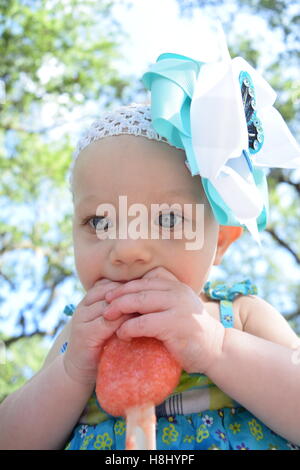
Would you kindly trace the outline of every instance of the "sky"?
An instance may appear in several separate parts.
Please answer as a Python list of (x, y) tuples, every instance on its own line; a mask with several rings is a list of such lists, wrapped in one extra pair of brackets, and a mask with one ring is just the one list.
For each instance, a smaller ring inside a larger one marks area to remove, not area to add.
[[(126, 59), (126, 70), (138, 76), (143, 74), (149, 63), (154, 62), (159, 55), (164, 52), (176, 52), (196, 58), (202, 57), (208, 60), (212, 56), (216, 56), (216, 45), (209, 30), (208, 25), (200, 11), (195, 11), (192, 18), (182, 17), (176, 0), (167, 0), (157, 1), (139, 0), (135, 2), (133, 7), (129, 9), (124, 7), (115, 8), (115, 18), (120, 21), (122, 28), (129, 34), (129, 41), (122, 45), (123, 54)], [(205, 36), (209, 35), (210, 39), (203, 41)], [(159, 2), (159, 8), (156, 7)]]
[[(173, 52), (189, 56), (195, 60), (210, 61), (218, 60), (219, 48), (214, 28), (214, 23), (217, 18), (208, 17), (199, 9), (195, 9), (190, 17), (181, 15), (177, 0), (133, 0), (131, 9), (122, 4), (113, 6), (113, 16), (127, 36), (125, 41), (120, 45), (121, 59), (115, 61), (116, 67), (122, 70), (121, 75), (138, 81), (151, 63), (154, 63), (160, 54), (166, 52)], [(274, 54), (275, 50), (280, 51), (283, 46), (279, 38), (270, 31), (262, 18), (240, 12), (234, 27), (234, 33), (259, 42), (263, 39), (264, 45), (261, 61), (261, 70)], [(67, 124), (53, 130), (53, 137), (58, 138), (66, 132), (69, 132), (75, 144), (82, 127), (90, 124), (97, 109), (95, 103), (87, 103), (84, 109), (80, 107), (65, 115)], [(43, 126), (51, 126), (58, 104), (51, 102), (44, 105), (42, 116)], [(52, 73), (56, 73), (55, 67), (51, 71), (51, 64), (49, 68), (45, 68), (41, 74), (47, 81)]]
[[(216, 60), (218, 53), (218, 46), (215, 36), (212, 31), (211, 25), (215, 18), (209, 17), (199, 9), (194, 9), (191, 18), (181, 15), (177, 0), (136, 0), (133, 7), (129, 9), (121, 5), (115, 8), (115, 18), (120, 21), (122, 27), (129, 35), (129, 41), (122, 46), (126, 60), (126, 69), (139, 76), (143, 74), (149, 63), (154, 62), (160, 53), (167, 52), (174, 52), (189, 56), (197, 60), (210, 61)], [(240, 13), (235, 29), (236, 34), (246, 34), (248, 38), (257, 40), (261, 35), (264, 39), (265, 60), (270, 50), (281, 47), (280, 41), (269, 32), (264, 20), (259, 17)]]

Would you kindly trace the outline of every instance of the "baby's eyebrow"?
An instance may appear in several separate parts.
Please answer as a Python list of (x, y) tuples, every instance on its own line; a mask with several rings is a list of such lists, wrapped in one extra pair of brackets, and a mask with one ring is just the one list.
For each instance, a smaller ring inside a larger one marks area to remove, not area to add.
[(166, 198), (174, 196), (174, 197), (177, 196), (190, 198), (195, 196), (193, 192), (192, 191), (185, 188), (175, 188), (177, 189), (173, 189), (166, 191), (160, 192), (156, 192), (155, 190), (155, 194), (160, 198), (163, 199), (164, 197)]
[[(171, 198), (179, 197), (184, 199), (190, 200), (195, 198), (195, 194), (190, 190), (186, 188), (175, 188), (165, 191), (155, 191), (155, 197), (160, 203), (167, 202)], [(99, 200), (96, 195), (92, 194), (94, 195), (89, 195), (79, 200), (75, 205), (75, 211), (82, 210), (93, 204), (99, 205)], [(153, 198), (153, 192), (150, 197)], [(105, 201), (108, 202), (108, 200)]]
[(75, 207), (78, 208), (82, 207), (83, 206), (93, 202), (96, 201), (96, 196), (90, 195), (88, 196), (81, 199), (80, 198), (78, 202), (76, 202)]

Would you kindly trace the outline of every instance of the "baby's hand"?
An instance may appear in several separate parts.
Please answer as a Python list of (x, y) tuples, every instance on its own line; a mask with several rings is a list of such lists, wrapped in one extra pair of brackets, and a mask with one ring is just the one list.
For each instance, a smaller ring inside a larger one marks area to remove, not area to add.
[(103, 317), (103, 312), (108, 303), (105, 300), (105, 295), (108, 291), (121, 285), (121, 283), (111, 281), (107, 279), (101, 279), (90, 289), (78, 305), (73, 315), (71, 322), (71, 331), (67, 349), (64, 355), (64, 360), (65, 370), (72, 379), (78, 382), (86, 384), (95, 383), (100, 352), (105, 341), (120, 327), (122, 323), (133, 315), (127, 316), (125, 315), (114, 320), (107, 319)]
[(134, 312), (140, 312), (140, 316), (128, 320), (118, 328), (117, 334), (120, 339), (129, 340), (134, 337), (155, 337), (163, 342), (169, 351), (188, 373), (205, 373), (221, 353), (225, 330), (222, 324), (209, 315), (206, 311), (198, 295), (188, 286), (180, 281), (171, 273), (163, 268), (155, 268), (141, 279), (132, 281), (116, 288), (104, 296), (110, 304), (104, 312), (105, 319), (116, 320)]

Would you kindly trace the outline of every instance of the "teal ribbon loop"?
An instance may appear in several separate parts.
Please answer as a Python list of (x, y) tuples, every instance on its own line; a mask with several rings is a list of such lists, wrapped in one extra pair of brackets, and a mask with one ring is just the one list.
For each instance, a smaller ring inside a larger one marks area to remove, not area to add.
[[(191, 132), (190, 109), (199, 73), (204, 63), (185, 56), (171, 53), (164, 53), (158, 57), (157, 62), (151, 65), (148, 71), (143, 75), (142, 80), (145, 87), (151, 91), (151, 106), (152, 124), (154, 128), (161, 136), (165, 137), (170, 144), (185, 151), (188, 165), (192, 176), (199, 175), (199, 170), (193, 149)], [(206, 195), (211, 206), (215, 217), (219, 224), (233, 226), (243, 226), (237, 219), (232, 210), (228, 207), (219, 193), (209, 180), (200, 176)], [(255, 160), (250, 170), (253, 175), (255, 182), (263, 197), (264, 206), (257, 220), (258, 231), (262, 231), (266, 227), (268, 212), (268, 200), (267, 181), (262, 169), (255, 167)], [(240, 158), (246, 158), (242, 154)]]
[(148, 72), (143, 75), (143, 82), (146, 88), (150, 90), (152, 98), (151, 103), (152, 124), (156, 131), (167, 139), (174, 146), (185, 150), (192, 175), (198, 174), (199, 171), (192, 147), (191, 137), (190, 114), (191, 101), (194, 93), (196, 83), (201, 67), (203, 63), (181, 55), (169, 53), (166, 53), (159, 56), (156, 63), (151, 66)]

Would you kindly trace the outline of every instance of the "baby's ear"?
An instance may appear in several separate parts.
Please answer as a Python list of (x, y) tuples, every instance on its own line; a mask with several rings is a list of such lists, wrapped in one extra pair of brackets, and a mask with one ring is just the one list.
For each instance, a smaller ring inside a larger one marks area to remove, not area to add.
[(220, 264), (225, 253), (231, 244), (242, 235), (243, 231), (243, 227), (233, 226), (222, 226), (222, 224), (219, 228), (219, 233), (218, 240), (217, 249), (214, 262), (214, 265), (218, 265)]

